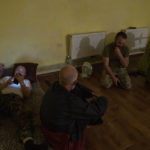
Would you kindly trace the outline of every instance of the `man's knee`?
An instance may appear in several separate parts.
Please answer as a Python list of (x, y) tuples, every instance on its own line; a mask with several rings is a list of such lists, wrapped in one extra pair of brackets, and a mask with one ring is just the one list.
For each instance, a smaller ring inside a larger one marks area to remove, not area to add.
[(103, 114), (106, 110), (108, 105), (108, 101), (106, 97), (102, 96), (98, 97), (97, 100), (99, 100), (101, 104), (101, 106), (103, 109), (102, 108), (103, 112)]
[(131, 84), (131, 80), (130, 82), (126, 82), (124, 86), (126, 90), (127, 89), (131, 89), (132, 85)]
[(104, 82), (106, 83), (101, 83), (103, 87), (108, 89), (109, 88), (113, 85), (109, 83)]
[(131, 89), (132, 86), (130, 77), (128, 75), (126, 78), (125, 77), (123, 81), (122, 79), (122, 87), (125, 89)]
[(127, 68), (121, 68), (119, 72), (119, 78), (121, 82), (122, 87), (125, 89), (130, 89), (131, 87), (131, 80), (126, 69)]
[(103, 78), (101, 81), (101, 85), (106, 88), (110, 88), (111, 87), (113, 83), (111, 79), (109, 78)]
[(112, 80), (108, 74), (104, 71), (102, 74), (101, 83), (102, 86), (106, 88), (110, 88), (111, 87), (113, 83)]

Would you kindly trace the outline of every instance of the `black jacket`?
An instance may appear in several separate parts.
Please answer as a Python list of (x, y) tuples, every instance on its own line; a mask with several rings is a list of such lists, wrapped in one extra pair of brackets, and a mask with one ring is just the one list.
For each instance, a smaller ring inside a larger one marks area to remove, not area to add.
[(43, 99), (42, 106), (41, 104), (40, 116), (42, 124), (49, 130), (53, 131), (54, 132), (65, 132), (71, 135), (72, 140), (76, 141), (80, 139), (83, 131), (86, 126), (88, 125), (92, 125), (99, 124), (102, 122), (101, 118), (106, 110), (107, 105), (107, 101), (105, 97), (99, 97), (98, 99), (91, 102), (90, 103), (86, 101), (86, 98), (92, 97), (92, 91), (78, 84), (76, 85), (75, 89), (70, 92), (69, 92), (57, 82), (55, 82), (47, 91)]

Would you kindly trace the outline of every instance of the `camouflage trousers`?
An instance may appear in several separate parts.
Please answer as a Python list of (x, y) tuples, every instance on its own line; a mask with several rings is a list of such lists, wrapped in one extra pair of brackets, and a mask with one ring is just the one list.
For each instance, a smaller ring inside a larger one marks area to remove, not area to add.
[(28, 137), (32, 137), (33, 135), (32, 118), (32, 111), (28, 108), (30, 107), (25, 106), (24, 101), (24, 99), (19, 96), (15, 94), (1, 94), (0, 92), (0, 114), (4, 117), (10, 117), (16, 125), (17, 127), (19, 136), (21, 141), (25, 138)]
[[(125, 89), (130, 89), (131, 87), (131, 80), (129, 76), (126, 68), (115, 68), (117, 69), (112, 69), (113, 73), (120, 81), (120, 86)], [(109, 88), (113, 85), (113, 81), (109, 74), (104, 70), (102, 73), (101, 82), (102, 86), (106, 87), (104, 88)]]

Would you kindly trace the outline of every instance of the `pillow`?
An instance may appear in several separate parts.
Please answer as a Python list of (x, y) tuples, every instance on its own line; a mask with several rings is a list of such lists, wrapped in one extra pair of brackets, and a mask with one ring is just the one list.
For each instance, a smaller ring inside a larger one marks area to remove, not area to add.
[(4, 64), (0, 63), (0, 78), (3, 74), (4, 70)]
[(36, 72), (38, 64), (36, 63), (18, 63), (14, 64), (13, 70), (13, 74), (14, 76), (14, 72), (17, 66), (21, 66), (20, 65), (25, 67), (26, 69), (26, 74), (25, 79), (27, 79), (31, 81), (31, 83), (36, 82)]

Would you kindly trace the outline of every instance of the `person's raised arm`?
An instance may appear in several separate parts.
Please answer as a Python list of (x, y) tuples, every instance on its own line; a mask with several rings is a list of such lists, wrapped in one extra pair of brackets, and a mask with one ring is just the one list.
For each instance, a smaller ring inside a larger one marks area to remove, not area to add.
[(123, 56), (119, 48), (117, 46), (115, 49), (115, 53), (116, 53), (121, 63), (125, 68), (128, 67), (129, 63), (129, 56), (125, 57)]
[[(13, 83), (12, 81), (12, 77), (11, 76), (8, 80), (1, 83), (0, 84), (0, 90), (2, 90), (8, 86), (9, 85)], [(3, 80), (2, 78), (1, 80)]]
[(31, 90), (30, 86), (28, 87), (25, 85), (24, 80), (24, 76), (20, 74), (16, 74), (15, 77), (19, 82), (21, 86), (21, 90), (23, 94), (24, 97), (29, 97), (31, 93)]

